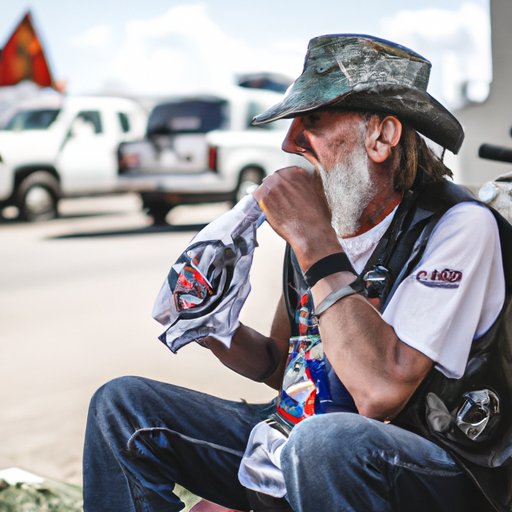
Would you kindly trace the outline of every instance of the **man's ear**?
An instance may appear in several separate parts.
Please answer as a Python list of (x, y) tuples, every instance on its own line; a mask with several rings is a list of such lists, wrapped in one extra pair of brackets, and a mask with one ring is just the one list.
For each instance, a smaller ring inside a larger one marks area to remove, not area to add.
[(391, 156), (392, 150), (398, 143), (400, 139), (402, 131), (402, 124), (396, 117), (390, 115), (383, 118), (375, 115), (369, 119), (365, 143), (369, 158), (376, 163), (381, 163), (385, 161)]

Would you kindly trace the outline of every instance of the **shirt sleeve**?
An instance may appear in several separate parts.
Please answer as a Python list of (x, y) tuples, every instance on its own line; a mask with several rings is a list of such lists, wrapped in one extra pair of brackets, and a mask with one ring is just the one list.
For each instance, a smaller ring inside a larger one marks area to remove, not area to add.
[(460, 378), (464, 372), (473, 339), (477, 339), (491, 327), (503, 306), (505, 295), (505, 286), (498, 227), (492, 214), (487, 208), (475, 203), (461, 203), (447, 211), (433, 231), (422, 258), (411, 274), (400, 284), (383, 314), (384, 320), (393, 327), (398, 337), (405, 343), (421, 352), (434, 361), (438, 369), (449, 378)]

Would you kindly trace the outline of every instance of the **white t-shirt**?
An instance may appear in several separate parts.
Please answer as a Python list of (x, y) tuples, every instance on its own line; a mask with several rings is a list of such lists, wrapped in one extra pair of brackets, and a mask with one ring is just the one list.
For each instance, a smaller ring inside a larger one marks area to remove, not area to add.
[[(463, 375), (472, 341), (485, 333), (493, 324), (502, 308), (505, 297), (505, 284), (498, 228), (492, 213), (486, 208), (476, 203), (460, 203), (446, 212), (434, 228), (424, 253), (416, 268), (399, 286), (382, 315), (384, 320), (393, 327), (399, 339), (426, 355), (433, 360), (437, 369), (450, 378), (459, 378)], [(283, 497), (286, 491), (280, 467), (280, 453), (287, 439), (263, 422), (253, 428), (239, 471), (239, 481), (246, 487), (274, 496)], [(370, 256), (392, 220), (396, 209), (374, 228), (358, 236), (339, 240), (357, 273), (363, 270)]]
[[(499, 234), (494, 217), (488, 209), (476, 203), (460, 203), (449, 210), (440, 220), (434, 229), (420, 262), (410, 275), (399, 286), (382, 315), (384, 320), (393, 327), (399, 339), (426, 355), (436, 363), (436, 368), (449, 378), (459, 378), (463, 375), (472, 340), (484, 334), (495, 321), (504, 303), (505, 289)], [(380, 226), (391, 221), (388, 216), (382, 223), (362, 235), (340, 241), (355, 269), (361, 271), (387, 227)]]

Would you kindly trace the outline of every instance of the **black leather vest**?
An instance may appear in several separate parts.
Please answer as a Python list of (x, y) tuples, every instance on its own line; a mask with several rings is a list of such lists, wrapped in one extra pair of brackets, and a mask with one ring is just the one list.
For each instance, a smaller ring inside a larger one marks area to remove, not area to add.
[[(512, 226), (496, 212), (492, 210), (499, 227), (506, 286), (506, 297), (504, 306), (497, 320), (485, 335), (473, 341), (467, 365), (463, 377), (459, 379), (450, 379), (433, 369), (404, 409), (393, 423), (427, 438), (446, 449), (461, 465), (481, 489), (493, 509), (501, 512), (512, 510)], [(448, 183), (425, 188), (418, 198), (418, 210), (431, 211), (431, 225), (451, 206), (462, 201), (475, 200), (458, 186)], [(394, 282), (391, 292), (395, 290), (399, 283), (411, 269), (407, 263), (403, 270)], [(418, 244), (425, 245), (429, 235), (429, 229), (425, 228), (418, 238)]]
[[(496, 212), (491, 209), (498, 223), (506, 283), (506, 298), (504, 307), (497, 320), (487, 333), (473, 342), (465, 372), (461, 379), (449, 379), (433, 368), (402, 412), (392, 421), (396, 425), (421, 435), (446, 449), (461, 465), (484, 493), (492, 509), (502, 512), (512, 510), (512, 226)], [(360, 277), (361, 285), (374, 296), (380, 296), (383, 311), (399, 285), (411, 272), (421, 258), (434, 226), (448, 209), (461, 202), (477, 201), (468, 191), (448, 181), (424, 185), (417, 190), (407, 192), (392, 222)], [(296, 300), (297, 278), (300, 271), (292, 253), (288, 249), (285, 261), (285, 297), (290, 315)], [(374, 268), (388, 270), (386, 284), (372, 290), (362, 277)]]

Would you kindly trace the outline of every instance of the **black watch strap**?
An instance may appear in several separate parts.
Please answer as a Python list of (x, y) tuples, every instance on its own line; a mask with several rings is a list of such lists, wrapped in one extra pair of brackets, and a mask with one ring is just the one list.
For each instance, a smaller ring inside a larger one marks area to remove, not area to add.
[(304, 276), (306, 283), (309, 288), (313, 287), (320, 279), (332, 274), (343, 271), (347, 271), (356, 274), (356, 273), (345, 252), (339, 252), (337, 253), (331, 254), (315, 262), (304, 274)]

